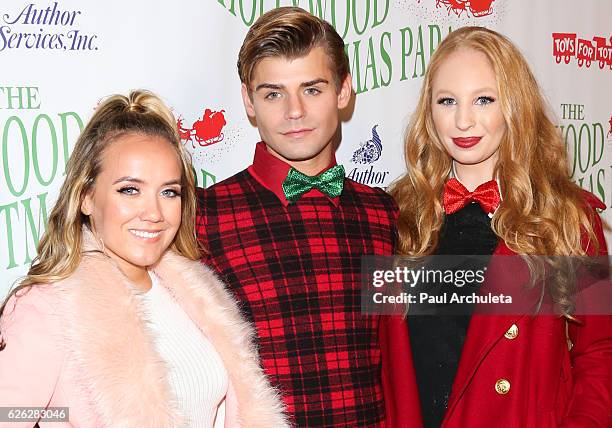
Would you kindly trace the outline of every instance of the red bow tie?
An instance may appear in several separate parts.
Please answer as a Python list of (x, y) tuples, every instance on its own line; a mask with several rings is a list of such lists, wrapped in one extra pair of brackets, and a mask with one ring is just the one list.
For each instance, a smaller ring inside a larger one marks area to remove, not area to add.
[(445, 183), (443, 202), (444, 208), (447, 215), (454, 213), (462, 208), (471, 202), (478, 202), (482, 208), (487, 214), (492, 213), (496, 210), (499, 205), (501, 199), (497, 182), (494, 180), (489, 181), (478, 186), (473, 192), (469, 192), (457, 179), (453, 178)]

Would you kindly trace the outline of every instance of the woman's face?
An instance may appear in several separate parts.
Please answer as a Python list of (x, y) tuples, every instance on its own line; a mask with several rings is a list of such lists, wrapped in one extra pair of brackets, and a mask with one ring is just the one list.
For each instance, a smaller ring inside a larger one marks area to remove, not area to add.
[(497, 159), (499, 147), (506, 130), (506, 126), (499, 100), (496, 77), (489, 61), (483, 53), (469, 48), (461, 48), (448, 56), (440, 65), (432, 80), (432, 116), (438, 136), (449, 155), (454, 159), (457, 175), (481, 182), (491, 180)]
[(158, 261), (173, 241), (181, 222), (181, 166), (176, 153), (168, 142), (161, 137), (132, 133), (121, 137), (115, 141), (104, 151), (100, 172), (91, 191), (85, 197), (81, 207), (82, 212), (90, 217), (90, 222), (97, 237), (102, 240), (107, 254), (116, 261), (123, 272), (132, 279), (141, 275), (144, 269)]

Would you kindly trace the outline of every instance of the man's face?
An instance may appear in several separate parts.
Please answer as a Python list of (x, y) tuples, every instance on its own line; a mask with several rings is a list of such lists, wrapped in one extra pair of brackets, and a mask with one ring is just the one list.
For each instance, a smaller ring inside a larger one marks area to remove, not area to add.
[(349, 103), (351, 92), (351, 79), (348, 75), (338, 90), (334, 80), (334, 74), (329, 65), (329, 59), (323, 48), (315, 47), (304, 57), (291, 60), (281, 57), (265, 58), (254, 67), (250, 89), (242, 84), (242, 95), (247, 114), (255, 119), (262, 139), (265, 143), (269, 152), (305, 174), (313, 175), (318, 173), (329, 165), (333, 154), (332, 139), (338, 127), (338, 111)]

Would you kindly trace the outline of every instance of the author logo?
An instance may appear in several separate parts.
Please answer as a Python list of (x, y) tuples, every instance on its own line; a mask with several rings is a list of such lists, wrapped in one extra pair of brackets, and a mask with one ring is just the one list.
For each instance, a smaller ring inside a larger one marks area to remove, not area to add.
[(389, 171), (376, 171), (373, 164), (380, 159), (383, 150), (382, 141), (377, 131), (378, 125), (374, 125), (371, 131), (372, 135), (370, 139), (361, 143), (359, 148), (352, 154), (351, 162), (355, 164), (367, 165), (371, 166), (362, 168), (356, 167), (351, 170), (347, 176), (348, 178), (363, 184), (370, 185), (382, 186), (389, 174)]
[(379, 159), (381, 155), (382, 151), (382, 145), (381, 140), (376, 130), (379, 125), (375, 125), (372, 129), (372, 138), (360, 144), (361, 147), (356, 150), (353, 154), (351, 161), (358, 164), (369, 164), (373, 163)]
[(79, 26), (79, 22), (82, 15), (82, 10), (63, 9), (57, 1), (49, 6), (40, 6), (35, 3), (28, 3), (11, 13), (6, 13), (1, 16), (0, 23), (0, 52), (10, 49), (80, 51), (97, 51), (98, 35), (84, 32)]

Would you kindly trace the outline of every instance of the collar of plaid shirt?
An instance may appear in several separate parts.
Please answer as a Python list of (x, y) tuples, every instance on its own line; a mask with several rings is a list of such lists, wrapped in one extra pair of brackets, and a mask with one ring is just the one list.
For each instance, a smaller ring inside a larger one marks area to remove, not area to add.
[[(253, 164), (248, 168), (248, 172), (263, 186), (274, 193), (284, 206), (289, 205), (282, 188), (282, 184), (286, 177), (291, 167), (290, 165), (269, 153), (264, 142), (259, 142), (256, 146)], [(324, 194), (317, 189), (312, 189), (301, 197), (325, 196), (337, 207), (339, 203), (339, 197), (332, 198)], [(331, 161), (329, 166), (318, 173), (324, 172), (337, 164), (334, 156)]]

